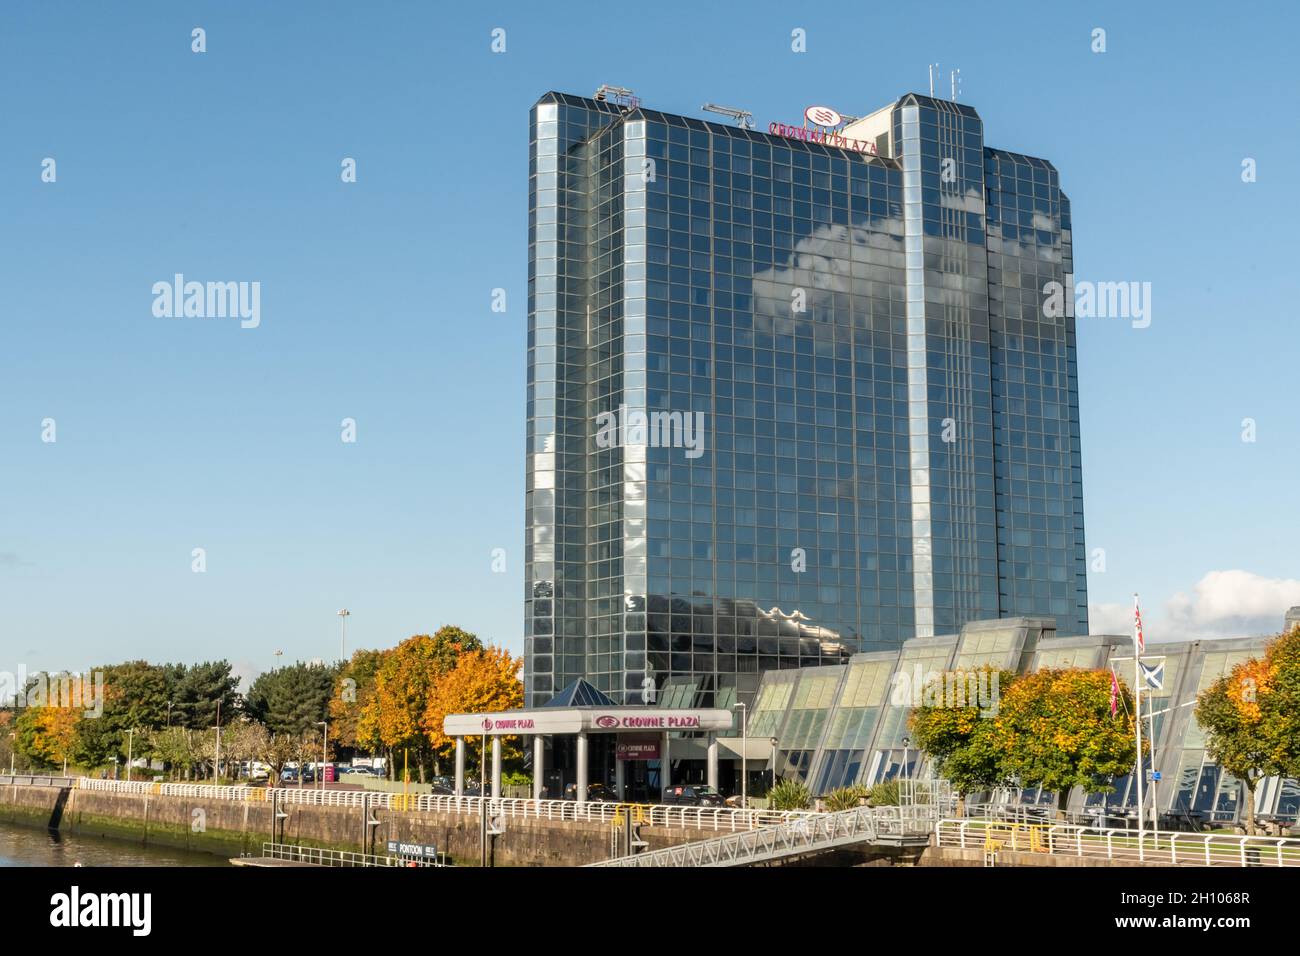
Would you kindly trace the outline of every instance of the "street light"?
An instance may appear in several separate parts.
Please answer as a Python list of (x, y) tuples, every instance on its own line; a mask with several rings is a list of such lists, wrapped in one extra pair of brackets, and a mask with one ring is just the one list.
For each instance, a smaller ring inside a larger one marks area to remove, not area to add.
[(323, 726), (324, 732), (322, 754), (322, 762), (319, 771), (319, 789), (324, 791), (325, 763), (327, 759), (328, 735), (328, 720), (317, 722), (317, 725)]
[(748, 809), (747, 797), (747, 705), (743, 702), (737, 702), (737, 706), (742, 710), (742, 772), (741, 776), (742, 798), (742, 809)]
[(910, 779), (911, 776), (909, 764), (910, 746), (910, 737), (904, 736), (902, 740), (904, 751), (904, 759), (902, 769), (902, 776), (906, 779)]
[(14, 738), (14, 742), (10, 745), (11, 753), (11, 757), (10, 776), (13, 776), (15, 772), (15, 764), (14, 762), (16, 750), (16, 732), (11, 732), (7, 735), (11, 738)]
[[(770, 743), (772, 751), (772, 789), (776, 786), (777, 782), (778, 760), (778, 738), (774, 736), (770, 738)], [(769, 801), (771, 799), (769, 794)]]
[(133, 736), (134, 728), (132, 727), (128, 729), (128, 754), (127, 777), (127, 781), (130, 782), (131, 778), (133, 747)]
[[(214, 767), (214, 785), (219, 783), (220, 753), (221, 734), (220, 715), (221, 700), (218, 698), (216, 704), (216, 747)], [(129, 767), (128, 769), (128, 778), (129, 776)]]
[(351, 615), (349, 609), (343, 608), (338, 611), (336, 615), (340, 617), (341, 625), (341, 660), (346, 661), (346, 618)]

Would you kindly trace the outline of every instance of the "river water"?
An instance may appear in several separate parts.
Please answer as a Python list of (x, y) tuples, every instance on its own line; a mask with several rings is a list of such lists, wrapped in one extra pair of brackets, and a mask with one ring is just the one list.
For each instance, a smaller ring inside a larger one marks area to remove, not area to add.
[(156, 846), (142, 846), (132, 842), (57, 833), (38, 828), (21, 826), (0, 822), (0, 867), (49, 866), (74, 866), (78, 864), (89, 867), (138, 866), (225, 866), (229, 863), (224, 857)]

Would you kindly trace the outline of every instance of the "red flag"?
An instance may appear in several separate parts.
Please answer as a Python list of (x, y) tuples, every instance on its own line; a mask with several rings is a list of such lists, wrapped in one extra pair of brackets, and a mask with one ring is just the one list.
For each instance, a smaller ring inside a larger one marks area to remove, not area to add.
[(1145, 648), (1141, 617), (1137, 596), (1135, 593), (1135, 643), (1138, 655), (1142, 654)]
[(1117, 709), (1119, 686), (1113, 669), (1111, 675), (1112, 678), (1110, 696), (1110, 709), (1112, 717), (1116, 716)]

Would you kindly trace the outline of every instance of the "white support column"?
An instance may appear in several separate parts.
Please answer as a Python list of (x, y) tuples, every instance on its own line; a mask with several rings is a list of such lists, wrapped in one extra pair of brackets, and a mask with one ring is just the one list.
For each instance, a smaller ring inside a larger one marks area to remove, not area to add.
[(586, 731), (580, 731), (577, 736), (576, 761), (576, 803), (581, 804), (586, 803), (588, 780), (588, 739)]
[(541, 734), (533, 736), (533, 771), (534, 775), (533, 786), (533, 798), (538, 800), (542, 799), (545, 771), (545, 740)]
[(457, 736), (455, 740), (455, 785), (454, 789), (457, 796), (464, 796), (465, 761), (465, 744), (463, 736)]
[(660, 763), (661, 763), (661, 789), (665, 794), (671, 784), (670, 753), (670, 739), (669, 735), (666, 731), (662, 736)]
[(501, 795), (502, 760), (501, 741), (499, 736), (492, 736), (492, 767), (491, 794), (494, 799), (499, 799)]
[(708, 737), (707, 762), (707, 785), (716, 790), (718, 786), (718, 769), (719, 745), (716, 734), (710, 733)]
[(625, 799), (625, 761), (615, 757), (615, 783), (617, 800), (622, 801)]

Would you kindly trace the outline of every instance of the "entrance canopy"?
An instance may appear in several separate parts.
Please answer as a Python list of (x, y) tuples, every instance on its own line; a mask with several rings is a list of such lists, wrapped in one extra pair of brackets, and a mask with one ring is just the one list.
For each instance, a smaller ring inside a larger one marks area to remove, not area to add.
[(450, 737), (489, 735), (542, 735), (583, 733), (725, 731), (733, 727), (733, 712), (723, 709), (663, 709), (651, 707), (543, 707), (489, 713), (446, 715), (443, 732)]

